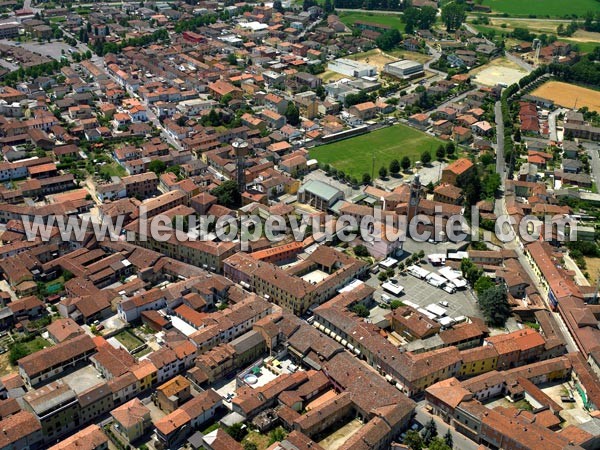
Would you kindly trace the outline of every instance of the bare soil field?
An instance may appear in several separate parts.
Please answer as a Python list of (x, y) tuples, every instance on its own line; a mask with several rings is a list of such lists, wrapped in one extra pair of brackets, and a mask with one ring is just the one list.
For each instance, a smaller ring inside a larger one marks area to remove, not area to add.
[(590, 110), (594, 110), (600, 112), (600, 91), (598, 91), (575, 85), (556, 81), (549, 81), (532, 91), (532, 95), (552, 100), (558, 105), (569, 108), (573, 108), (576, 102), (577, 107), (587, 106)]
[(388, 63), (397, 61), (399, 58), (394, 57), (386, 54), (382, 52), (378, 49), (374, 49), (367, 52), (359, 53), (352, 55), (347, 56), (346, 58), (366, 63), (376, 67), (379, 73), (382, 71), (384, 66)]
[(497, 58), (487, 64), (469, 71), (474, 78), (474, 82), (480, 84), (487, 86), (493, 86), (499, 83), (505, 83), (506, 85), (510, 85), (516, 82), (528, 73), (515, 63), (503, 58)]
[(590, 276), (590, 280), (589, 280), (592, 285), (596, 284), (598, 280), (598, 276), (600, 275), (600, 258), (584, 257), (586, 264), (586, 268), (583, 272), (588, 272)]
[(348, 78), (344, 75), (327, 69), (325, 71), (317, 75), (318, 77), (322, 79), (325, 84), (331, 82), (337, 81), (343, 78)]
[[(508, 18), (490, 18), (490, 26), (501, 29), (505, 32), (511, 30), (511, 31), (515, 28), (526, 28), (532, 32), (555, 33), (560, 22), (554, 21), (545, 21), (541, 19), (535, 20), (516, 20)], [(506, 24), (506, 28), (501, 28), (502, 24)], [(564, 25), (566, 26), (569, 22), (565, 20)]]

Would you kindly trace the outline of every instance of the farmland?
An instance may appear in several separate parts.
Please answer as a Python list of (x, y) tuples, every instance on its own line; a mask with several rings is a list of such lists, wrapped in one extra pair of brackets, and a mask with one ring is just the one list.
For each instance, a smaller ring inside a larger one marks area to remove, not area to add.
[(397, 14), (378, 14), (366, 12), (342, 12), (339, 17), (344, 24), (350, 27), (357, 21), (363, 21), (386, 25), (397, 29), (402, 32), (404, 31), (405, 25), (402, 21), (401, 16)]
[(598, 5), (596, 0), (570, 0), (567, 5), (564, 0), (532, 0), (525, 2), (518, 0), (484, 0), (483, 4), (492, 8), (493, 12), (498, 12), (516, 16), (562, 17), (566, 16), (575, 15), (581, 17), (588, 11), (597, 11)]
[(564, 107), (573, 108), (576, 102), (578, 107), (582, 107), (587, 106), (590, 110), (594, 110), (600, 112), (600, 91), (598, 91), (575, 85), (556, 81), (550, 81), (540, 86), (531, 93), (533, 95), (552, 100), (557, 104)]
[(311, 150), (311, 157), (316, 159), (321, 163), (327, 163), (336, 169), (344, 171), (359, 179), (365, 172), (370, 174), (373, 164), (373, 156), (375, 159), (375, 168), (376, 174), (381, 166), (387, 167), (393, 159), (399, 160), (405, 156), (409, 157), (413, 163), (419, 160), (423, 151), (428, 150), (434, 155), (441, 141), (426, 134), (404, 125), (396, 125), (353, 138), (317, 147)]

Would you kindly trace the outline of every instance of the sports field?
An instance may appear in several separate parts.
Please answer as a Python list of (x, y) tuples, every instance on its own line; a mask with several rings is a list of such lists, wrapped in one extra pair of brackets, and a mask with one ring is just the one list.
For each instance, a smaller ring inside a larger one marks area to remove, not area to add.
[(581, 17), (588, 11), (598, 11), (598, 2), (595, 0), (572, 0), (568, 1), (562, 0), (531, 0), (524, 2), (521, 0), (484, 0), (483, 4), (491, 7), (493, 11), (516, 16), (524, 16), (535, 15), (541, 17), (563, 17), (567, 15), (576, 15)]
[(366, 173), (371, 174), (374, 156), (375, 160), (375, 175), (376, 177), (380, 167), (389, 167), (389, 163), (394, 159), (400, 160), (407, 155), (413, 163), (421, 159), (422, 151), (429, 150), (433, 158), (441, 141), (426, 134), (402, 124), (398, 124), (363, 135), (314, 148), (310, 152), (311, 158), (315, 158), (321, 163), (327, 163), (338, 170), (342, 170), (359, 179)]
[(557, 104), (564, 107), (573, 108), (576, 103), (577, 108), (586, 106), (591, 110), (600, 111), (600, 91), (598, 91), (575, 85), (556, 81), (549, 81), (535, 89), (531, 94), (540, 97), (552, 100)]
[(400, 18), (403, 16), (396, 14), (380, 14), (365, 12), (342, 12), (339, 16), (340, 20), (347, 26), (352, 27), (356, 21), (363, 21), (386, 25), (396, 28), (400, 31), (404, 31), (405, 25)]

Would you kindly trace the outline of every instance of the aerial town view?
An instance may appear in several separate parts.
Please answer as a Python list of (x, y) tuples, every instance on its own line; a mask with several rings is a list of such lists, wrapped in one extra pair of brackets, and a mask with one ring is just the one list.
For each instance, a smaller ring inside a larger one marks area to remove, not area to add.
[(581, 0), (0, 0), (0, 450), (600, 450), (600, 0)]

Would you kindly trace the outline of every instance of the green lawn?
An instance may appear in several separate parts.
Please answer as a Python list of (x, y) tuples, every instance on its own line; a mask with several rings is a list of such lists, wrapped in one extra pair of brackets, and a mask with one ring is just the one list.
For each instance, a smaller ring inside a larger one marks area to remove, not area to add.
[(599, 6), (597, 0), (571, 0), (567, 2), (564, 0), (531, 0), (524, 2), (521, 0), (484, 0), (483, 4), (491, 7), (494, 12), (506, 13), (512, 16), (525, 16), (536, 15), (540, 17), (562, 17), (574, 14), (581, 17), (588, 11), (598, 11)]
[(600, 43), (596, 42), (583, 42), (566, 39), (562, 38), (558, 40), (562, 41), (567, 42), (572, 45), (577, 45), (580, 52), (586, 53), (590, 53), (593, 52), (596, 47), (600, 46)]
[(396, 28), (402, 32), (404, 32), (405, 26), (401, 19), (401, 15), (387, 14), (379, 14), (367, 12), (341, 12), (339, 18), (346, 26), (352, 27), (355, 21), (363, 21), (386, 25)]
[(129, 331), (125, 330), (115, 335), (115, 338), (129, 351), (133, 350), (143, 344), (143, 342)]
[(327, 163), (336, 169), (350, 174), (360, 180), (364, 173), (371, 173), (374, 155), (375, 159), (375, 177), (377, 177), (380, 166), (388, 167), (391, 160), (396, 159), (400, 161), (404, 156), (408, 156), (413, 163), (421, 159), (422, 152), (428, 149), (434, 158), (435, 152), (441, 141), (426, 134), (405, 125), (399, 124), (356, 137), (317, 147), (311, 150), (310, 155), (321, 163)]
[(112, 177), (112, 176), (116, 176), (123, 177), (127, 175), (127, 173), (125, 169), (120, 165), (116, 163), (112, 163), (101, 166), (100, 170), (100, 174), (106, 174)]

